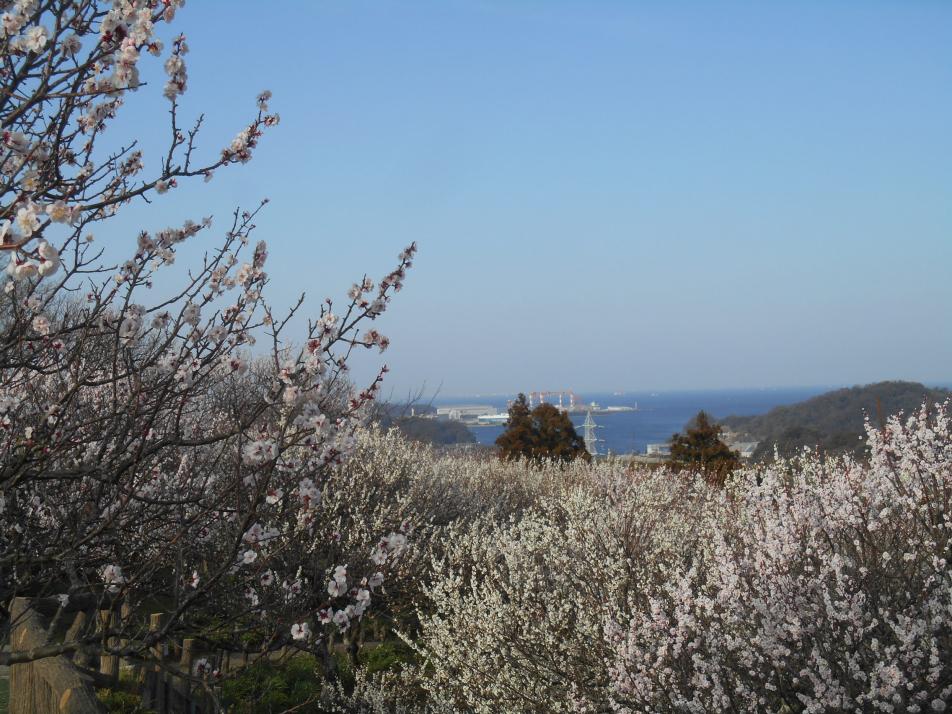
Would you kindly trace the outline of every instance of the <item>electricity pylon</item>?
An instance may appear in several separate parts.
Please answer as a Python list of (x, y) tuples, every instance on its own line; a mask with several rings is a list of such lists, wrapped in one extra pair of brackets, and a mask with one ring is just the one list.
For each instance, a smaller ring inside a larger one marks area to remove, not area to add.
[(598, 455), (598, 442), (603, 441), (596, 437), (595, 428), (602, 428), (594, 422), (591, 411), (589, 409), (585, 420), (582, 425), (584, 429), (584, 441), (586, 449), (590, 455), (594, 457)]

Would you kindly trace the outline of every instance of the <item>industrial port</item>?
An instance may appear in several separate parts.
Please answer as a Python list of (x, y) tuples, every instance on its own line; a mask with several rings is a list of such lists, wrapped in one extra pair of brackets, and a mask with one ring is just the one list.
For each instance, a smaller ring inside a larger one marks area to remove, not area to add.
[[(525, 393), (530, 409), (544, 403), (552, 405), (573, 417), (573, 422), (579, 434), (583, 436), (589, 454), (596, 455), (611, 451), (647, 463), (661, 463), (669, 457), (670, 435), (680, 430), (694, 412), (689, 410), (673, 418), (659, 414), (657, 404), (648, 404), (643, 411), (635, 401), (629, 399), (627, 405), (602, 405), (595, 401), (583, 399), (572, 390), (540, 391)], [(492, 404), (473, 402), (439, 406), (434, 416), (438, 419), (456, 421), (474, 429), (479, 443), (491, 444), (497, 431), (508, 425), (508, 409), (513, 401), (494, 394)], [(741, 435), (727, 432), (724, 441), (743, 458), (750, 458), (758, 443), (741, 438)], [(593, 416), (603, 416), (619, 415), (596, 423)], [(640, 448), (636, 447), (634, 434), (637, 429), (640, 435)], [(600, 430), (605, 435), (605, 439), (597, 437)], [(659, 395), (646, 395), (650, 401)], [(624, 394), (615, 394), (611, 396), (624, 398)], [(607, 402), (611, 397), (600, 396)], [(638, 419), (642, 412), (646, 419)]]
[[(586, 402), (580, 399), (573, 390), (562, 390), (558, 391), (534, 391), (527, 394), (529, 406), (533, 408), (544, 403), (551, 404), (567, 414), (581, 414), (604, 415), (638, 411), (637, 403), (632, 406), (603, 406), (594, 401)], [(505, 426), (508, 420), (508, 411), (498, 411), (494, 406), (475, 404), (467, 404), (441, 407), (437, 409), (437, 418), (443, 418), (462, 422), (468, 426)]]

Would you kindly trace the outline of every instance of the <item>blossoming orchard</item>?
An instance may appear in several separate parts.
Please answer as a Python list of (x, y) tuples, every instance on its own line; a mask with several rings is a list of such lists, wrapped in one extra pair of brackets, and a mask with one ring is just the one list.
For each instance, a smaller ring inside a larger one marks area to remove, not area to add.
[[(943, 712), (952, 701), (952, 419), (949, 406), (893, 417), (869, 431), (866, 461), (815, 454), (735, 470), (721, 487), (663, 468), (632, 466), (613, 459), (525, 462), (437, 452), (374, 426), (374, 406), (388, 367), (367, 384), (354, 386), (347, 365), (355, 351), (384, 352), (390, 344), (378, 321), (403, 285), (417, 248), (411, 243), (379, 280), (360, 274), (342, 299), (278, 306), (269, 301), (268, 245), (256, 235), (267, 201), (216, 220), (199, 215), (178, 225), (144, 226), (128, 240), (109, 223), (130, 205), (202, 190), (220, 171), (241, 170), (280, 121), (269, 92), (249, 93), (248, 116), (231, 138), (205, 136), (201, 118), (183, 116), (178, 102), (188, 87), (188, 39), (178, 28), (182, 0), (0, 0), (2, 43), (0, 251), (8, 257), (0, 301), (0, 663), (18, 672), (53, 662), (78, 679), (61, 691), (46, 668), (11, 677), (11, 711), (29, 711), (41, 698), (20, 690), (43, 678), (64, 712), (106, 706), (78, 692), (120, 687), (120, 675), (104, 681), (107, 662), (122, 662), (127, 690), (152, 708), (173, 711), (171, 694), (144, 693), (171, 669), (191, 711), (255, 711), (254, 689), (229, 689), (229, 683), (289, 661), (308, 663), (316, 688), (287, 710), (357, 712)], [(161, 92), (168, 107), (167, 146), (148, 156), (123, 120), (123, 102), (133, 92)], [(161, 91), (140, 81), (140, 64), (160, 62), (166, 77)], [(181, 270), (175, 259), (200, 238), (214, 246)], [(398, 653), (384, 669), (367, 663), (375, 647)], [(28, 639), (28, 624), (37, 622), (42, 634)]]

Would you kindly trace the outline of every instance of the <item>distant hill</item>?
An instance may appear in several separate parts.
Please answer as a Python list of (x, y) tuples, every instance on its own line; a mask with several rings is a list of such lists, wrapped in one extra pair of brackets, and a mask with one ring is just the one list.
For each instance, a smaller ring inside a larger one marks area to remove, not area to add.
[(394, 420), (393, 424), (409, 439), (437, 446), (451, 446), (476, 443), (476, 437), (465, 425), (457, 421), (415, 417), (401, 417)]
[(375, 421), (385, 430), (397, 427), (408, 439), (436, 446), (449, 446), (474, 445), (477, 441), (474, 434), (461, 422), (435, 419), (436, 407), (429, 404), (406, 404), (378, 403)]
[(939, 403), (952, 397), (952, 392), (944, 389), (930, 388), (918, 383), (898, 381), (889, 381), (835, 390), (792, 405), (777, 407), (765, 414), (756, 416), (731, 416), (719, 421), (725, 428), (753, 441), (760, 441), (752, 460), (762, 461), (772, 458), (775, 444), (782, 456), (790, 456), (802, 450), (804, 446), (817, 447), (824, 452), (834, 454), (851, 453), (861, 457), (865, 452), (865, 444), (861, 437), (865, 437), (864, 420), (867, 415), (875, 425), (890, 415), (901, 411), (908, 414), (919, 409), (924, 402)]

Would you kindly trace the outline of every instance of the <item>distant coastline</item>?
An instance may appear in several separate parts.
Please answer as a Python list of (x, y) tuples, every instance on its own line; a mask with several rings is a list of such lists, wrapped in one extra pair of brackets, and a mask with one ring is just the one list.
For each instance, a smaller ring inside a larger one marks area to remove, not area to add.
[[(580, 397), (587, 402), (593, 401), (605, 405), (638, 407), (637, 411), (621, 411), (595, 417), (601, 453), (624, 454), (645, 453), (648, 445), (668, 441), (674, 433), (681, 431), (686, 423), (702, 408), (717, 419), (733, 415), (761, 415), (778, 406), (793, 404), (829, 391), (828, 385), (816, 387), (669, 391), (644, 390), (580, 393)], [(507, 401), (517, 395), (482, 395), (440, 396), (432, 401), (433, 407), (443, 407), (457, 404), (484, 405), (503, 411), (507, 408)], [(504, 426), (483, 426), (471, 430), (479, 444), (492, 445), (503, 430)], [(570, 415), (574, 424), (579, 427), (587, 416), (583, 412)]]
[[(640, 390), (584, 393), (579, 395), (582, 400), (607, 406), (632, 407), (632, 410), (599, 411), (595, 417), (600, 452), (621, 455), (646, 453), (650, 445), (665, 443), (702, 410), (748, 439), (762, 440), (764, 444), (755, 456), (762, 459), (766, 449), (772, 451), (774, 442), (783, 438), (788, 446), (799, 438), (792, 432), (781, 438), (779, 427), (773, 428), (768, 414), (797, 414), (805, 408), (803, 419), (815, 422), (816, 433), (805, 434), (816, 443), (824, 444), (823, 433), (832, 434), (830, 445), (858, 441), (857, 430), (862, 426), (862, 409), (875, 409), (877, 394), (889, 413), (921, 404), (924, 394), (939, 395), (952, 383), (923, 385), (912, 382), (882, 382), (862, 387), (831, 385), (786, 388), (782, 387), (686, 390)], [(515, 395), (497, 394), (490, 395), (440, 396), (431, 402), (434, 408), (456, 405), (483, 406), (502, 413)], [(852, 395), (857, 406), (846, 414), (824, 420), (810, 408), (816, 404), (823, 405), (843, 394)], [(470, 430), (478, 444), (491, 446), (504, 429), (504, 424), (478, 426)], [(587, 415), (584, 410), (569, 415), (578, 429)]]

